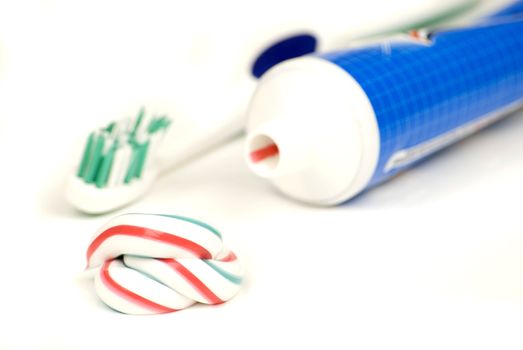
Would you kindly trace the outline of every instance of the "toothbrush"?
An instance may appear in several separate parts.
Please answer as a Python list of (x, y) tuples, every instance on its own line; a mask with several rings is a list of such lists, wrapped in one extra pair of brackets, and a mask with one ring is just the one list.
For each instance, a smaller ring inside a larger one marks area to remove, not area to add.
[[(392, 6), (378, 16), (369, 5), (367, 28), (347, 25), (346, 12), (338, 9), (339, 5), (332, 0), (330, 6), (324, 4), (320, 7), (301, 4), (300, 11), (296, 11), (297, 4), (282, 4), (273, 0), (261, 7), (257, 16), (247, 16), (225, 24), (221, 18), (206, 18), (195, 31), (191, 32), (191, 18), (198, 18), (197, 12), (174, 24), (172, 29), (184, 34), (173, 49), (173, 61), (164, 78), (173, 82), (169, 102), (159, 115), (148, 115), (150, 109), (159, 110), (158, 105), (144, 105), (135, 117), (121, 119), (89, 134), (80, 163), (68, 177), (65, 191), (67, 200), (76, 208), (86, 213), (99, 214), (120, 208), (136, 200), (146, 192), (159, 174), (216, 147), (242, 132), (246, 123), (245, 114), (248, 102), (259, 78), (269, 69), (282, 61), (315, 52), (340, 48), (353, 38), (401, 30), (451, 19), (475, 6), (480, 0), (409, 1), (404, 7)], [(195, 47), (200, 54), (195, 56)]]
[(152, 163), (154, 159), (148, 154), (155, 154), (160, 143), (171, 123), (170, 119), (165, 116), (151, 116), (145, 114), (145, 109), (141, 108), (136, 117), (123, 119), (118, 122), (113, 122), (101, 129), (91, 132), (87, 139), (79, 166), (74, 176), (70, 176), (67, 186), (68, 199), (76, 206), (87, 212), (104, 212), (133, 200), (150, 186), (156, 175), (156, 165)]

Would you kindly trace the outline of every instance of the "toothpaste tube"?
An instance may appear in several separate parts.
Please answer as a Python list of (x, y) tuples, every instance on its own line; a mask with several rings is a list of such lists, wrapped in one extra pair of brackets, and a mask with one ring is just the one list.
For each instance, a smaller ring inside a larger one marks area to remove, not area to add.
[(523, 105), (523, 20), (513, 17), (504, 17), (467, 27), (432, 32), (422, 31), (412, 32), (410, 37), (343, 51), (292, 60), (275, 67), (262, 78), (250, 104), (246, 156), (250, 169), (259, 176), (267, 178), (284, 193), (299, 200), (320, 205), (334, 205), (346, 201), (365, 190), (385, 181), (415, 163), (498, 120)]
[[(431, 23), (453, 18), (474, 8), (479, 0), (440, 0), (406, 1), (401, 4), (383, 4), (384, 10), (376, 13), (374, 6), (368, 5), (358, 6), (358, 13), (347, 14), (338, 2), (330, 0), (321, 6), (295, 1), (284, 2), (273, 0), (266, 1), (253, 8), (250, 4), (238, 6), (238, 1), (227, 0), (220, 2), (198, 1), (182, 8), (172, 19), (170, 34), (161, 37), (167, 49), (161, 48), (159, 59), (156, 52), (149, 61), (150, 77), (161, 77), (161, 86), (154, 87), (144, 83), (144, 99), (129, 107), (127, 115), (134, 115), (143, 105), (147, 111), (171, 117), (173, 124), (166, 134), (157, 155), (159, 170), (163, 172), (217, 146), (242, 132), (245, 126), (245, 112), (250, 98), (260, 77), (272, 66), (285, 60), (308, 54), (341, 48), (352, 38), (393, 31), (399, 28), (410, 28), (418, 22)], [(219, 15), (225, 8), (234, 8), (237, 15), (225, 19)]]
[(486, 18), (492, 18), (490, 19), (497, 18), (513, 16), (522, 16), (523, 14), (523, 2), (522, 0), (518, 0), (511, 3), (507, 6), (501, 9), (500, 9), (489, 16)]

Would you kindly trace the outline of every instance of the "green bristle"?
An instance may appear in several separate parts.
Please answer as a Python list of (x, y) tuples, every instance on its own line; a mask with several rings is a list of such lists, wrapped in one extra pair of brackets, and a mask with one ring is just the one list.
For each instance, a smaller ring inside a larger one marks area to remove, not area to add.
[(154, 134), (157, 128), (157, 118), (153, 117), (149, 123), (149, 124), (147, 128), (147, 133), (149, 134)]
[(85, 177), (87, 168), (90, 160), (94, 145), (95, 134), (93, 131), (89, 136), (86, 143), (83, 154), (82, 158), (77, 174), (77, 176), (83, 179)]
[(137, 162), (135, 170), (134, 177), (139, 178), (141, 177), (145, 163), (149, 146), (149, 141), (145, 142), (147, 143), (142, 144), (139, 146), (139, 150), (137, 156)]
[(126, 184), (130, 183), (133, 178), (134, 178), (135, 170), (138, 164), (139, 153), (139, 149), (137, 144), (136, 143), (131, 141), (132, 153), (128, 168), (124, 179), (124, 183)]
[[(77, 174), (77, 176), (83, 179), (86, 183), (93, 184), (98, 188), (103, 188), (107, 186), (115, 160), (116, 154), (121, 147), (131, 147), (131, 152), (130, 159), (123, 182), (128, 185), (134, 178), (141, 178), (143, 174), (150, 146), (150, 141), (143, 141), (168, 128), (171, 122), (165, 115), (152, 117), (149, 121), (145, 117), (145, 108), (142, 107), (134, 119), (126, 133), (123, 132), (125, 128), (123, 121), (110, 123), (104, 128), (90, 134), (87, 140), (82, 158)], [(112, 146), (107, 147), (112, 141)], [(146, 132), (144, 135), (141, 129)]]
[(95, 183), (96, 187), (100, 188), (105, 187), (108, 181), (114, 159), (118, 146), (118, 140), (115, 140), (110, 148), (107, 153), (103, 157), (97, 174)]
[(136, 118), (134, 127), (130, 134), (131, 137), (134, 138), (139, 127), (145, 114), (145, 109), (142, 107), (139, 112)]
[(124, 184), (129, 184), (133, 178), (133, 174), (135, 166), (134, 158), (132, 158), (128, 168), (127, 171), (126, 175), (124, 179)]
[(106, 127), (104, 129), (108, 134), (109, 132), (109, 134), (113, 132), (113, 131), (116, 126), (116, 122), (113, 122), (111, 123)]
[(92, 183), (95, 181), (100, 164), (102, 159), (104, 146), (105, 142), (105, 136), (102, 134), (98, 134), (96, 138), (92, 155), (89, 162), (87, 166), (86, 173), (84, 179), (84, 181), (88, 183)]
[(162, 117), (157, 117), (152, 119), (149, 125), (147, 130), (149, 134), (153, 134), (159, 131), (159, 130), (166, 129), (170, 124), (170, 120), (165, 116), (160, 116)]

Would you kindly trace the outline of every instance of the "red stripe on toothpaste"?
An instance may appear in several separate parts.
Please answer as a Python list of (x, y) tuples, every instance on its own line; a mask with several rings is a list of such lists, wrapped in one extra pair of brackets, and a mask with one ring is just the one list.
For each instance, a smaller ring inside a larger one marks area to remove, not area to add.
[(237, 260), (237, 256), (233, 253), (235, 252), (230, 251), (226, 256), (217, 260), (217, 261), (224, 262), (231, 262)]
[(179, 262), (175, 259), (157, 259), (161, 261), (166, 264), (171, 268), (176, 271), (194, 288), (206, 299), (208, 300), (210, 304), (220, 304), (224, 302), (211, 290), (196, 276), (184, 266)]
[(196, 257), (203, 259), (211, 259), (212, 257), (211, 253), (203, 247), (189, 240), (172, 234), (144, 227), (128, 225), (120, 225), (111, 227), (100, 234), (92, 241), (87, 251), (87, 258), (89, 268), (90, 266), (90, 260), (92, 256), (101, 245), (109, 238), (117, 236), (127, 236), (140, 238), (160, 242), (181, 248), (192, 253)]
[(168, 313), (170, 312), (179, 311), (178, 309), (174, 309), (158, 304), (135, 293), (125, 288), (116, 282), (111, 276), (109, 272), (109, 266), (115, 260), (105, 261), (102, 267), (100, 273), (101, 280), (106, 287), (122, 298), (125, 299), (134, 304), (136, 304), (149, 310), (155, 313)]

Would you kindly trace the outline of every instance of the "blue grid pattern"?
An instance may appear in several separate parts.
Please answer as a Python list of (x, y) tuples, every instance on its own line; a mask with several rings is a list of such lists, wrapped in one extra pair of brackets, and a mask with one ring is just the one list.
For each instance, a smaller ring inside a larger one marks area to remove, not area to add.
[(377, 167), (369, 186), (383, 181), (400, 171), (403, 166), (386, 173), (384, 168), (391, 155), (397, 151), (418, 145), (492, 112), (523, 99), (523, 19), (495, 24), (486, 24), (472, 28), (456, 29), (432, 34), (430, 43), (424, 43), (414, 39), (410, 42), (395, 42), (358, 49), (327, 54), (320, 56), (340, 66), (354, 77), (366, 93), (374, 109), (380, 131), (380, 153)]

